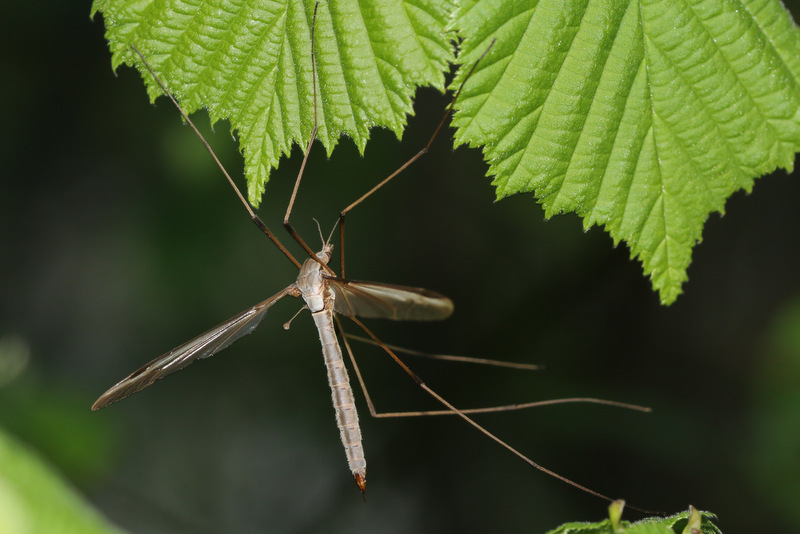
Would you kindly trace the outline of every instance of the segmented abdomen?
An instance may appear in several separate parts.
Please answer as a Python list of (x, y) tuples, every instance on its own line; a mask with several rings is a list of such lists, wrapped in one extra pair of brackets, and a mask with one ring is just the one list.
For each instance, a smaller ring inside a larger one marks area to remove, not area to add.
[(340, 347), (334, 330), (332, 310), (326, 308), (312, 314), (319, 333), (330, 386), (337, 424), (345, 451), (349, 467), (363, 493), (365, 487), (366, 461), (364, 457), (362, 438), (352, 390)]

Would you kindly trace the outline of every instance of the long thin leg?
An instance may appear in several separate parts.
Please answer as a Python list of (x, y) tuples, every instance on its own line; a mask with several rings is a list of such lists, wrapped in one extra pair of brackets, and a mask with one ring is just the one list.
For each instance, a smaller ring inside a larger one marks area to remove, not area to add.
[(138, 55), (144, 65), (162, 90), (169, 98), (178, 110), (183, 118), (190, 126), (201, 141), (226, 178), (250, 216), (252, 220), (261, 231), (265, 233), (270, 240), (274, 243), (287, 258), (299, 268), (302, 266), (269, 229), (261, 219), (255, 214), (229, 174), (220, 161), (208, 142), (200, 132), (188, 115), (169, 91), (151, 67), (141, 52), (133, 45), (131, 45), (132, 50)]
[(479, 58), (475, 61), (462, 82), (437, 127), (425, 146), (418, 152), (391, 174), (341, 211), (339, 221), (340, 245), (340, 267), (341, 277), (345, 279), (344, 238), (344, 230), (346, 214), (356, 207), (402, 172), (429, 151), (437, 136), (452, 113), (455, 104), (464, 87), (465, 84), (472, 74), (480, 61), (487, 55), (497, 40), (493, 39), (491, 43)]
[(541, 365), (521, 363), (495, 360), (491, 359), (439, 354), (432, 354), (413, 350), (389, 344), (379, 343), (367, 338), (343, 332), (341, 333), (346, 338), (375, 346), (385, 346), (396, 352), (424, 358), (456, 362), (472, 363), (490, 366), (536, 371), (545, 368)]
[(311, 36), (311, 54), (313, 97), (314, 125), (308, 141), (302, 163), (296, 179), (292, 194), (289, 201), (283, 222), (284, 227), (309, 255), (309, 256), (317, 261), (330, 275), (334, 276), (335, 274), (331, 268), (324, 262), (318, 258), (313, 250), (309, 247), (292, 226), (289, 220), (297, 195), (302, 177), (309, 157), (310, 151), (315, 140), (318, 129), (318, 122), (316, 68), (315, 55), (315, 37), (317, 12), (320, 2), (316, 2), (312, 19)]
[(348, 340), (348, 335), (345, 333), (340, 321), (338, 314), (334, 314), (334, 319), (348, 354), (356, 376), (366, 401), (370, 414), (374, 417), (378, 417), (375, 407), (366, 387), (366, 385), (360, 370), (356, 362)]
[[(531, 408), (536, 408), (555, 405), (564, 404), (582, 403), (603, 405), (628, 409), (644, 412), (651, 412), (650, 408), (603, 399), (582, 397), (552, 399), (541, 401), (467, 409), (460, 409), (458, 413), (468, 414), (499, 413), (497, 412), (516, 411)], [(374, 418), (397, 418), (454, 415), (459, 414), (449, 410), (426, 410), (424, 411), (382, 412), (370, 413)]]
[[(453, 405), (429, 387), (390, 349), (381, 343), (379, 339), (360, 321), (354, 317), (350, 317), (368, 336), (381, 345), (383, 349), (417, 384), (420, 388), (455, 415), (459, 417), (483, 434), (531, 466), (567, 484), (592, 495), (610, 502), (614, 500), (608, 496), (604, 495), (563, 476), (535, 462), (486, 429), (468, 415), (466, 410), (460, 410)], [(356, 375), (363, 386), (363, 381), (359, 371)], [(647, 511), (631, 506), (630, 508), (647, 513)], [(370, 399), (367, 404), (372, 405)]]
[[(378, 412), (371, 399), (350, 345), (348, 340), (353, 339), (378, 346), (384, 349), (390, 349), (395, 353), (399, 352), (421, 357), (454, 362), (460, 362), (527, 370), (538, 370), (541, 366), (459, 356), (430, 354), (398, 347), (349, 334), (344, 331), (337, 317), (336, 322), (349, 357), (366, 400), (371, 416), (378, 418), (392, 418), (430, 416), (456, 415), (452, 410), (405, 411), (401, 412)], [(570, 397), (572, 398), (551, 399), (540, 401), (467, 409), (461, 409), (460, 412), (466, 414), (491, 413), (511, 411), (562, 404), (581, 403), (596, 404), (633, 410), (648, 413), (652, 411), (649, 407), (603, 399), (584, 397)]]

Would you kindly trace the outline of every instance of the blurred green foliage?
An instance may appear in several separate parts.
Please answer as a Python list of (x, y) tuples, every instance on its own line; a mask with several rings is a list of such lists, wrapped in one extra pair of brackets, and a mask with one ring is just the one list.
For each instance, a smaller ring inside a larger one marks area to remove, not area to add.
[[(30, 359), (30, 350), (25, 340), (18, 336), (0, 337), (0, 463), (0, 533), (5, 534), (109, 534), (122, 532), (106, 521), (67, 480), (84, 485), (107, 473), (109, 466), (112, 434), (95, 420), (89, 418), (79, 395), (47, 387), (30, 376), (36, 372), (26, 367)], [(25, 437), (26, 442), (38, 444), (39, 452), (13, 435)]]
[(771, 507), (777, 513), (792, 518), (793, 522), (800, 524), (800, 427), (800, 325), (800, 299), (788, 303), (778, 315), (764, 343), (763, 357), (754, 371), (750, 421), (752, 428), (752, 441), (749, 446), (741, 451), (741, 460)]

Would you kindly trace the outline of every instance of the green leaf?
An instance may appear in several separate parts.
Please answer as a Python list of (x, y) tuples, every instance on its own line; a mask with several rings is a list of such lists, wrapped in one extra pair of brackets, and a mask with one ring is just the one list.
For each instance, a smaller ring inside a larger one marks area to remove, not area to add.
[(706, 512), (699, 512), (691, 506), (688, 511), (665, 517), (652, 517), (633, 523), (627, 521), (615, 522), (613, 518), (594, 523), (582, 522), (568, 523), (548, 532), (547, 534), (686, 534), (685, 529), (690, 522), (692, 527), (696, 529), (697, 534), (721, 534), (721, 530), (712, 522), (717, 518), (714, 514)]
[(455, 117), (457, 144), (482, 146), (499, 198), (522, 192), (534, 192), (548, 216), (572, 210), (584, 218), (584, 226), (603, 225), (615, 241), (628, 241), (632, 255), (640, 259), (663, 303), (672, 303), (681, 292), (693, 246), (700, 240), (703, 225), (709, 213), (723, 210), (726, 199), (738, 189), (750, 190), (756, 177), (780, 167), (791, 170), (800, 141), (798, 74), (800, 70), (800, 33), (778, 0), (711, 0), (622, 2), (577, 0), (545, 0), (527, 3), (510, 0), (464, 0), (452, 28), (465, 37), (463, 62), (477, 57), (493, 37), (499, 39), (496, 48), (477, 69)]
[[(461, 37), (459, 63), (471, 65), (496, 37), (496, 46), (478, 67), (456, 106), (456, 142), (482, 148), (500, 198), (519, 192), (533, 192), (548, 216), (572, 210), (584, 218), (584, 227), (604, 226), (616, 243), (627, 241), (633, 257), (638, 257), (663, 303), (672, 303), (681, 292), (694, 247), (710, 212), (723, 212), (726, 199), (741, 188), (749, 192), (756, 177), (780, 167), (791, 170), (800, 142), (800, 92), (796, 81), (800, 67), (800, 33), (778, 0), (596, 1), (434, 0), (326, 0), (320, 4), (316, 35), (320, 139), (330, 152), (342, 134), (352, 137), (362, 152), (372, 126), (385, 126), (400, 135), (416, 88), (425, 84), (443, 89), (445, 73), (454, 56), (450, 38)], [(233, 0), (94, 0), (93, 12), (103, 11), (115, 66), (138, 63), (129, 47), (135, 43), (188, 112), (207, 107), (213, 121), (228, 118), (242, 145), (250, 202), (258, 206), (271, 170), (295, 143), (305, 147), (315, 121), (310, 44), (313, 2)], [(146, 73), (151, 99), (161, 92)]]
[(109, 524), (47, 465), (34, 453), (0, 430), (0, 532), (7, 534), (33, 534), (37, 533), (60, 534), (121, 534), (122, 531)]
[(702, 517), (698, 510), (691, 506), (690, 505), (689, 515), (686, 526), (682, 530), (681, 534), (700, 534), (702, 527)]
[[(103, 12), (115, 70), (121, 63), (134, 64), (145, 73), (129, 46), (135, 45), (189, 114), (201, 108), (208, 109), (212, 122), (229, 118), (232, 130), (237, 132), (244, 157), (250, 203), (258, 206), (271, 170), (295, 143), (305, 148), (314, 124), (314, 110), (310, 35), (314, 6), (312, 1), (216, 0), (94, 0), (92, 14)], [(443, 90), (445, 73), (453, 56), (445, 26), (454, 8), (449, 0), (411, 0), (400, 2), (343, 0), (320, 2), (316, 28), (316, 57), (318, 81), (319, 138), (330, 153), (343, 133), (351, 137), (362, 153), (372, 126), (386, 126), (400, 136), (412, 109), (412, 96), (418, 86), (431, 85)], [(144, 74), (151, 100), (162, 93), (149, 74)]]

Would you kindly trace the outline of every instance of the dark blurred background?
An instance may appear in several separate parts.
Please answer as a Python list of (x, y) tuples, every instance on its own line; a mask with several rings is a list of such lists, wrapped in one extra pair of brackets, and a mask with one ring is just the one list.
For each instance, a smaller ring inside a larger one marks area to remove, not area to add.
[[(292, 299), (274, 307), (257, 332), (214, 358), (198, 364), (109, 409), (93, 414), (88, 408), (101, 392), (142, 364), (293, 282), (296, 271), (251, 223), (200, 144), (165, 98), (150, 106), (137, 73), (125, 66), (113, 75), (101, 17), (89, 21), (89, 3), (31, 1), (6, 5), (1, 45), (3, 124), (0, 156), (0, 358), (29, 353), (28, 367), (0, 388), (0, 427), (42, 454), (113, 521), (134, 533), (293, 532), (543, 532), (565, 521), (603, 519), (607, 504), (534, 470), (455, 418), (373, 420), (358, 391), (369, 469), (367, 503), (363, 502), (348, 472), (333, 418), (317, 335), (306, 313), (286, 333), (281, 327), (301, 305)], [(596, 228), (584, 233), (576, 215), (558, 216), (547, 222), (532, 196), (496, 202), (479, 151), (453, 150), (446, 134), (424, 160), (348, 218), (347, 252), (349, 277), (428, 287), (451, 296), (457, 305), (453, 318), (440, 324), (369, 324), (388, 342), (415, 349), (544, 364), (546, 371), (527, 372), (407, 360), (426, 381), (460, 408), (581, 395), (646, 404), (655, 410), (649, 415), (590, 405), (571, 405), (479, 417), (480, 422), (539, 463), (598, 491), (650, 509), (677, 512), (691, 505), (718, 513), (725, 532), (800, 531), (800, 215), (800, 182), (783, 172), (758, 180), (752, 194), (736, 193), (726, 205), (726, 216), (710, 215), (683, 294), (672, 307), (662, 307), (627, 250)], [(401, 143), (386, 131), (376, 131), (363, 159), (346, 139), (329, 161), (318, 144), (314, 149), (294, 216), (297, 228), (316, 247), (315, 216), (327, 233), (340, 209), (415, 153), (434, 129), (448, 100), (432, 90), (420, 90), (415, 118)], [(436, 408), (396, 366), (372, 347), (358, 346), (357, 353), (377, 407), (386, 411)], [(302, 154), (298, 148), (274, 175), (259, 213), (277, 232)], [(241, 160), (225, 123), (218, 123), (211, 143), (241, 184)], [(209, 131), (206, 115), (196, 120)]]

